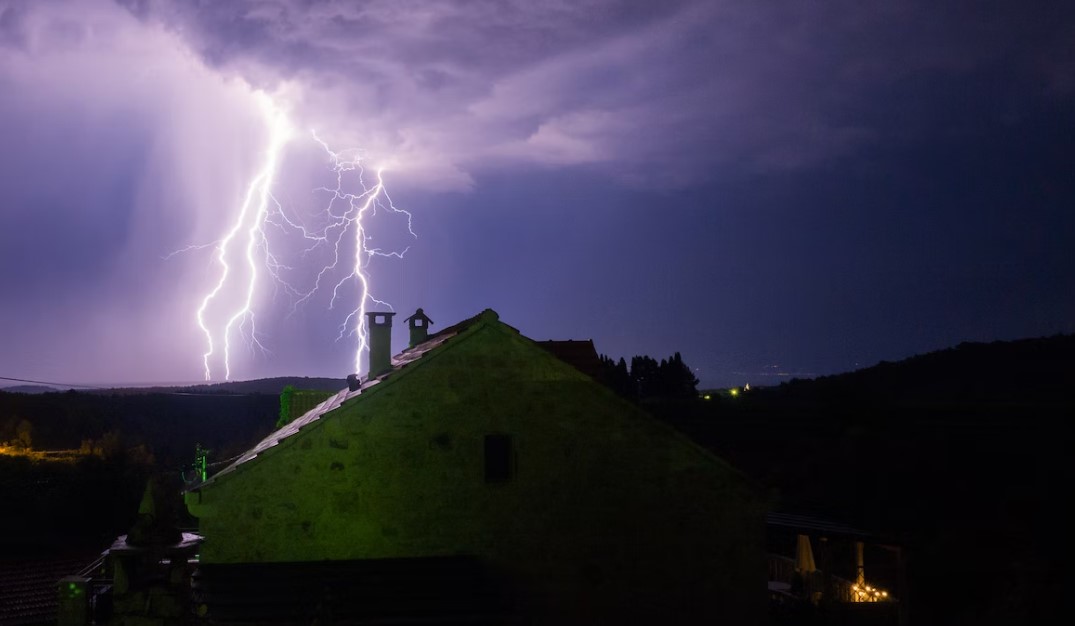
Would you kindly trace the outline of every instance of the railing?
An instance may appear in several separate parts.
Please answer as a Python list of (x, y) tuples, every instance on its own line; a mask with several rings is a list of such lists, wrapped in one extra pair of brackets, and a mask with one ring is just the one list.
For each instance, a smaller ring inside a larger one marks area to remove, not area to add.
[[(804, 600), (818, 599), (822, 598), (840, 603), (854, 603), (856, 595), (853, 587), (855, 583), (846, 579), (819, 571), (804, 573), (797, 572), (795, 559), (775, 554), (767, 554), (768, 580), (772, 582), (784, 583), (788, 585), (788, 593)], [(886, 601), (895, 601), (890, 596)]]
[(111, 615), (112, 609), (112, 596), (113, 574), (107, 551), (78, 573), (78, 576), (89, 580), (87, 592), (88, 597), (90, 625), (105, 624)]
[(769, 554), (767, 559), (768, 571), (768, 580), (776, 582), (786, 583), (790, 585), (793, 582), (795, 574), (795, 563), (794, 559), (779, 555)]
[(111, 579), (106, 569), (107, 556), (107, 552), (100, 555), (96, 560), (77, 573), (79, 577), (87, 578), (92, 580), (103, 579)]

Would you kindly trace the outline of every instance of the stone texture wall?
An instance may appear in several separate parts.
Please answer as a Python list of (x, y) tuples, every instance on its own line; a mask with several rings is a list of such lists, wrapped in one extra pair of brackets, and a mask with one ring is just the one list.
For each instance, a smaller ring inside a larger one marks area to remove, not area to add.
[[(187, 497), (205, 540), (200, 554), (204, 563), (228, 563), (476, 554), (526, 588), (534, 613), (557, 623), (590, 622), (646, 615), (681, 623), (700, 615), (752, 623), (765, 617), (765, 563), (762, 549), (763, 509), (738, 472), (500, 323), (490, 323), (466, 333), (333, 412), (230, 475)], [(513, 445), (513, 476), (504, 483), (484, 481), (484, 439), (487, 434), (509, 434)]]

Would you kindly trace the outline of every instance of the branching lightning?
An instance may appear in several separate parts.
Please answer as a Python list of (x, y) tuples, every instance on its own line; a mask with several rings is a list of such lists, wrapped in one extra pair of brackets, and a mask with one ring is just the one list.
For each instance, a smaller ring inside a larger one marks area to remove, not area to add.
[[(363, 321), (368, 301), (392, 309), (391, 305), (373, 296), (370, 286), (370, 277), (367, 270), (370, 259), (376, 256), (402, 258), (409, 248), (388, 251), (373, 245), (373, 237), (368, 233), (365, 220), (380, 211), (386, 211), (405, 217), (409, 236), (415, 238), (411, 213), (395, 206), (385, 187), (382, 168), (375, 171), (376, 183), (366, 182), (366, 172), (360, 152), (355, 150), (336, 152), (313, 131), (312, 137), (324, 148), (331, 161), (335, 182), (334, 187), (321, 187), (316, 190), (329, 196), (321, 215), (327, 222), (319, 231), (312, 232), (288, 219), (288, 225), (301, 231), (305, 239), (312, 244), (303, 254), (311, 253), (316, 247), (326, 246), (330, 249), (332, 261), (321, 267), (311, 288), (304, 293), (297, 293), (296, 308), (304, 303), (320, 290), (326, 277), (336, 273), (342, 263), (341, 251), (348, 233), (353, 239), (353, 248), (350, 261), (350, 271), (333, 284), (328, 308), (334, 308), (347, 284), (356, 284), (358, 293), (357, 306), (349, 312), (340, 326), (337, 341), (347, 336), (357, 337), (357, 348), (355, 354), (355, 372), (361, 372), (361, 356), (368, 348), (367, 334)], [(356, 185), (355, 191), (348, 191), (347, 177)]]
[[(361, 373), (362, 354), (368, 350), (367, 333), (363, 323), (368, 302), (392, 309), (391, 305), (372, 296), (369, 263), (374, 256), (402, 258), (409, 248), (387, 250), (375, 245), (368, 228), (368, 219), (381, 211), (405, 218), (408, 236), (415, 238), (411, 213), (394, 205), (385, 187), (382, 169), (377, 169), (369, 181), (363, 158), (357, 150), (335, 151), (312, 131), (312, 138), (327, 152), (335, 185), (318, 187), (314, 191), (328, 196), (322, 207), (305, 219), (289, 217), (273, 194), (284, 147), (294, 136), (286, 116), (266, 95), (258, 93), (270, 134), (263, 166), (251, 180), (233, 225), (214, 245), (213, 259), (219, 270), (217, 282), (201, 301), (195, 318), (205, 336), (207, 345), (203, 358), (205, 380), (212, 380), (214, 360), (222, 360), (225, 381), (231, 378), (232, 335), (237, 331), (255, 348), (266, 351), (255, 330), (255, 297), (261, 281), (271, 280), (292, 299), (292, 313), (310, 302), (319, 292), (332, 286), (327, 308), (333, 309), (352, 292), (356, 303), (339, 326), (337, 341), (354, 336), (357, 341), (354, 360), (355, 373)], [(272, 244), (269, 225), (274, 235), (305, 242), (298, 257), (301, 268), (285, 263)], [(300, 268), (317, 274), (308, 288), (296, 287), (288, 277)], [(312, 262), (320, 253), (327, 256), (327, 261)], [(226, 302), (237, 292), (241, 294), (237, 302)], [(189, 246), (178, 253), (206, 247)]]

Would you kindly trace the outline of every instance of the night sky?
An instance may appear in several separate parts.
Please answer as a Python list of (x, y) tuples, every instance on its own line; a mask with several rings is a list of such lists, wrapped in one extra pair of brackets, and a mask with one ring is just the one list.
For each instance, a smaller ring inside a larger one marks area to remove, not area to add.
[[(1075, 3), (834, 1), (830, 2), (542, 0), (324, 2), (289, 0), (254, 2), (0, 0), (0, 376), (67, 383), (129, 384), (201, 381), (206, 339), (195, 318), (199, 304), (220, 277), (213, 246), (233, 224), (248, 185), (271, 151), (264, 102), (272, 102), (293, 127), (272, 190), (273, 206), (291, 220), (314, 220), (333, 164), (310, 130), (334, 150), (359, 149), (370, 174), (380, 167), (393, 204), (412, 213), (413, 239), (398, 215), (382, 209), (368, 225), (374, 245), (407, 250), (402, 259), (375, 257), (368, 267), (373, 294), (396, 309), (395, 349), (407, 344), (402, 319), (421, 305), (439, 329), (490, 308), (531, 339), (593, 339), (598, 351), (613, 357), (682, 355), (707, 388), (844, 372), (970, 341), (1008, 340), (1075, 331)], [(289, 375), (343, 377), (354, 370), (355, 338), (336, 339), (357, 294), (353, 279), (330, 309), (331, 284), (297, 307), (294, 293), (261, 277), (252, 305), (259, 348), (250, 347), (247, 327), (232, 334), (231, 379)], [(309, 287), (320, 262), (277, 222), (266, 229), (289, 282)]]

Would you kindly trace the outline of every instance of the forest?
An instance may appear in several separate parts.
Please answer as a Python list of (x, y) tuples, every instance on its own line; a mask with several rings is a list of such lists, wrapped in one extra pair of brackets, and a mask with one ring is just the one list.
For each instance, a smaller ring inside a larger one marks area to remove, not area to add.
[(0, 517), (0, 547), (6, 555), (53, 553), (76, 548), (105, 548), (133, 523), (144, 487), (153, 473), (179, 479), (194, 461), (195, 447), (201, 445), (222, 456), (236, 454), (269, 432), (278, 411), (278, 396), (271, 394), (225, 395), (184, 395), (160, 393), (141, 395), (74, 392), (31, 394), (0, 392), (0, 443), (5, 446), (0, 454), (0, 496), (8, 513)]

